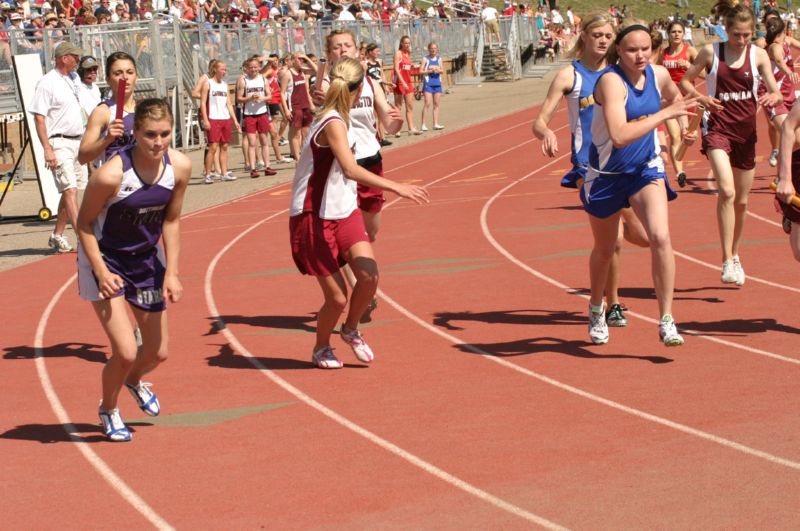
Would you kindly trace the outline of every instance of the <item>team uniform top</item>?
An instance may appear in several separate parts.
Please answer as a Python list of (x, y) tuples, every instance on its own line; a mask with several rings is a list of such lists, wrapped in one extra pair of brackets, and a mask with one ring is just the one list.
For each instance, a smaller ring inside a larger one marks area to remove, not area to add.
[[(613, 145), (603, 112), (594, 113), (591, 127), (592, 143), (589, 149), (589, 166), (600, 174), (635, 173), (645, 166), (653, 167), (660, 163), (660, 147), (655, 129), (629, 144), (618, 148)], [(661, 95), (652, 66), (648, 64), (645, 70), (645, 84), (642, 89), (638, 89), (630, 83), (618, 65), (611, 65), (602, 75), (618, 75), (626, 88), (625, 101), (626, 121), (630, 122), (638, 120), (659, 112), (661, 108)]]
[(355, 141), (355, 156), (357, 160), (373, 156), (379, 152), (381, 147), (377, 137), (377, 117), (375, 111), (375, 95), (374, 86), (371, 78), (365, 77), (360, 96), (353, 106), (350, 112), (350, 130)]
[(280, 86), (277, 73), (273, 73), (268, 79), (268, 81), (272, 95), (270, 103), (273, 104), (281, 104), (281, 99)]
[[(784, 72), (779, 69), (774, 61), (771, 61), (776, 82), (780, 90), (783, 97), (783, 104), (789, 108), (791, 108), (796, 98), (795, 91), (795, 86), (792, 80)], [(785, 42), (782, 44), (783, 48), (784, 60), (786, 65), (790, 71), (794, 71), (794, 65), (791, 50), (791, 46)]]
[[(412, 61), (410, 53), (401, 52), (401, 59), (399, 67), (403, 79), (407, 84), (411, 85), (411, 75)], [(399, 86), (400, 84), (400, 79), (395, 79), (395, 84)], [(395, 78), (397, 77), (395, 73)]]
[(688, 53), (689, 49), (689, 45), (683, 44), (680, 51), (674, 55), (669, 55), (669, 48), (666, 49), (663, 56), (662, 64), (667, 69), (672, 80), (677, 85), (678, 85), (686, 73), (686, 69), (679, 67), (679, 61), (682, 60), (690, 62)]
[[(263, 98), (266, 94), (266, 81), (263, 76), (259, 74), (253, 80), (244, 75), (244, 95), (249, 98), (253, 94), (257, 94)], [(268, 112), (267, 103), (265, 100), (254, 101), (247, 100), (244, 104), (243, 109), (244, 116), (260, 116)]]
[(164, 167), (160, 178), (152, 184), (147, 184), (140, 179), (133, 165), (131, 154), (134, 146), (126, 146), (116, 154), (122, 159), (123, 176), (117, 194), (110, 199), (94, 223), (94, 232), (102, 252), (137, 254), (151, 250), (157, 245), (162, 233), (162, 227), (166, 208), (172, 196), (175, 183), (175, 176), (168, 155), (164, 154)]
[(573, 60), (574, 76), (573, 85), (570, 91), (566, 96), (568, 117), (572, 134), (571, 143), (572, 152), (571, 161), (574, 167), (587, 167), (589, 160), (589, 149), (592, 143), (591, 133), (594, 105), (594, 89), (598, 80), (605, 70), (593, 71), (588, 69), (579, 60)]
[[(122, 136), (116, 139), (105, 149), (104, 153), (100, 158), (100, 162), (106, 162), (123, 149), (134, 144), (135, 140), (133, 135), (134, 127), (134, 114), (124, 110), (122, 117), (124, 132)], [(113, 99), (107, 99), (99, 104), (104, 105), (108, 107), (109, 111), (109, 125), (116, 119), (117, 105)], [(107, 134), (107, 130), (103, 134), (104, 138)]]
[[(424, 83), (429, 86), (434, 87), (441, 85), (441, 75), (438, 71), (437, 73), (426, 73), (424, 76)], [(431, 66), (441, 67), (441, 56), (436, 55), (436, 59), (426, 55), (425, 59), (427, 60), (429, 68)]]
[(703, 121), (703, 134), (714, 131), (740, 143), (756, 142), (756, 125), (757, 95), (760, 78), (758, 74), (755, 55), (757, 50), (752, 44), (748, 44), (744, 52), (745, 58), (743, 65), (738, 68), (731, 68), (725, 61), (725, 43), (715, 43), (714, 48), (714, 59), (707, 75), (708, 94), (720, 100), (724, 108), (723, 112), (707, 113)]
[[(323, 128), (333, 121), (345, 122), (336, 111), (330, 111), (315, 122), (312, 126), (302, 152), (294, 175), (290, 211), (290, 217), (309, 212), (322, 219), (329, 220), (345, 219), (357, 209), (357, 183), (346, 178), (330, 147), (318, 145), (317, 139)], [(351, 129), (348, 129), (348, 143), (355, 151), (355, 140)]]
[(292, 90), (289, 98), (291, 103), (291, 108), (299, 110), (303, 109), (310, 108), (310, 103), (308, 97), (308, 93), (306, 89), (306, 80), (305, 75), (301, 72), (296, 75), (290, 70), (292, 80), (291, 84)]
[(228, 108), (228, 86), (225, 81), (217, 82), (212, 78), (208, 79), (209, 87), (209, 96), (207, 104), (208, 116), (210, 120), (229, 120), (231, 117)]
[(383, 81), (382, 72), (382, 68), (379, 62), (372, 63), (368, 62), (366, 64), (366, 72), (367, 76), (377, 81)]

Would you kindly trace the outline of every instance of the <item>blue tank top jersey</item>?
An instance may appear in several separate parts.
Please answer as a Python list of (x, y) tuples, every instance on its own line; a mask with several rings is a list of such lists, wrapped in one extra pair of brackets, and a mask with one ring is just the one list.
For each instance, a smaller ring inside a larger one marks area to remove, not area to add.
[[(590, 148), (589, 159), (590, 166), (601, 173), (638, 173), (643, 167), (654, 166), (661, 162), (659, 156), (660, 150), (656, 129), (622, 148), (614, 148), (602, 110), (594, 113), (592, 124), (592, 144)], [(627, 79), (618, 65), (611, 65), (604, 75), (618, 75), (626, 88), (625, 102), (626, 120), (632, 122), (656, 113), (661, 109), (661, 95), (652, 66), (648, 64), (645, 71), (645, 86), (640, 90), (635, 88)]]
[(94, 229), (101, 251), (127, 253), (142, 253), (152, 249), (157, 245), (162, 233), (162, 226), (167, 205), (171, 199), (175, 183), (175, 176), (168, 155), (164, 154), (164, 167), (160, 177), (154, 184), (147, 184), (140, 179), (133, 165), (131, 154), (133, 146), (129, 146), (116, 153), (122, 159), (123, 173), (119, 191), (116, 196), (112, 197), (96, 220)]
[[(441, 85), (440, 73), (429, 73), (424, 76), (424, 82), (429, 86), (436, 86)], [(429, 56), (424, 57), (428, 61), (428, 66), (432, 66), (441, 67), (441, 56), (437, 56), (436, 58), (432, 58)]]
[(574, 79), (572, 88), (566, 96), (568, 116), (572, 135), (572, 154), (571, 161), (573, 166), (586, 167), (589, 161), (589, 148), (592, 143), (591, 128), (594, 106), (594, 89), (598, 79), (606, 70), (593, 71), (588, 69), (577, 60), (573, 60), (572, 65), (574, 69)]
[[(125, 131), (122, 137), (114, 140), (106, 149), (104, 154), (101, 158), (101, 162), (107, 161), (125, 147), (133, 145), (135, 141), (133, 134), (134, 126), (134, 114), (123, 110), (123, 122)], [(111, 99), (107, 99), (99, 104), (108, 106), (110, 114), (109, 124), (116, 118), (116, 103)]]

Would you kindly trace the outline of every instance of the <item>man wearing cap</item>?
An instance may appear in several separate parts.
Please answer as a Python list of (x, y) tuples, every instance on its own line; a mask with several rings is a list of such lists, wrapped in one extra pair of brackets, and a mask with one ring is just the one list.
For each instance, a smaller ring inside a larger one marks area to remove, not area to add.
[(63, 42), (55, 48), (55, 68), (43, 76), (38, 82), (29, 110), (34, 116), (37, 136), (43, 147), (46, 169), (51, 170), (57, 188), (61, 195), (55, 229), (48, 242), (49, 246), (61, 253), (71, 251), (72, 247), (64, 236), (67, 220), (75, 227), (78, 213), (77, 198), (78, 183), (82, 176), (81, 166), (78, 162), (78, 153), (81, 139), (85, 130), (85, 116), (80, 104), (80, 81), (75, 73), (82, 53), (81, 49), (69, 42)]

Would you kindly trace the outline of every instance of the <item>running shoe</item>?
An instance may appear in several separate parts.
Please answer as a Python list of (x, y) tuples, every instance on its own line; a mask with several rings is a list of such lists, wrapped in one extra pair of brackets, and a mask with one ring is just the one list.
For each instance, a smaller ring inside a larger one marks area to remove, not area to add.
[(67, 253), (73, 250), (67, 239), (62, 235), (57, 235), (53, 233), (50, 236), (48, 242), (48, 246), (54, 249), (59, 253)]
[(279, 145), (281, 146), (286, 145), (289, 143), (287, 139), (282, 137), (279, 140)]
[(251, 172), (255, 169), (249, 166), (250, 165), (245, 165), (243, 169), (244, 172)]
[(153, 384), (146, 382), (140, 382), (138, 384), (132, 385), (125, 383), (125, 386), (129, 391), (136, 401), (140, 409), (149, 416), (158, 416), (160, 412), (160, 405), (157, 397), (149, 388)]
[(105, 435), (110, 441), (117, 442), (126, 442), (131, 440), (132, 436), (129, 430), (122, 420), (118, 408), (108, 410), (99, 409), (98, 413)]
[(237, 177), (232, 174), (233, 173), (229, 171), (222, 175), (220, 179), (224, 182), (233, 181), (237, 180)]
[(377, 308), (378, 304), (377, 298), (373, 298), (370, 302), (365, 312), (360, 319), (360, 323), (368, 323), (372, 321), (372, 315), (373, 311)]
[(333, 350), (330, 346), (326, 346), (312, 353), (312, 362), (314, 366), (324, 369), (338, 369), (342, 368), (344, 364), (337, 358), (333, 352)]
[(257, 161), (255, 165), (255, 170), (261, 170), (265, 168), (265, 163), (262, 161)]
[(684, 188), (686, 186), (687, 182), (687, 177), (684, 171), (677, 174), (677, 181), (680, 188)]
[(272, 176), (277, 175), (278, 172), (275, 170), (269, 167), (266, 167), (264, 170), (264, 175), (267, 176)]
[(624, 315), (622, 306), (619, 304), (612, 304), (609, 310), (606, 315), (606, 320), (607, 326), (612, 327), (625, 327), (628, 323), (626, 318)]
[(604, 305), (600, 313), (593, 312), (590, 306), (589, 315), (589, 335), (592, 343), (599, 345), (600, 344), (606, 344), (609, 340), (609, 332), (605, 317)]
[(392, 142), (384, 138), (380, 141), (380, 145), (383, 147), (389, 146), (392, 145)]
[(276, 161), (275, 162), (280, 164), (284, 163), (288, 163), (292, 162), (292, 159), (290, 158), (279, 158), (281, 159), (276, 159)]
[(250, 171), (250, 177), (253, 178), (257, 178), (261, 176), (261, 175), (256, 169)]
[(401, 138), (401, 133), (399, 132), (398, 131), (395, 135), (396, 138)]
[(729, 283), (727, 284), (737, 283), (739, 277), (734, 264), (733, 260), (725, 260), (722, 265), (722, 270), (721, 279), (722, 283)]
[(742, 266), (740, 259), (739, 259), (738, 255), (732, 258), (734, 270), (736, 274), (736, 279), (735, 283), (739, 286), (745, 285), (746, 277), (745, 272)]
[(424, 132), (416, 129), (413, 129), (409, 131), (410, 136), (411, 135), (420, 135)]
[(374, 359), (374, 354), (370, 348), (363, 339), (360, 333), (357, 329), (346, 332), (344, 324), (342, 324), (340, 331), (341, 339), (351, 347), (358, 360), (364, 363), (371, 363)]
[(204, 176), (204, 184), (213, 184), (214, 182), (214, 178), (213, 174), (208, 174)]
[(776, 167), (778, 162), (778, 150), (776, 149), (774, 150), (773, 150), (770, 156), (768, 161), (770, 166), (772, 167)]
[(678, 332), (674, 321), (671, 315), (667, 314), (662, 317), (662, 318), (659, 324), (659, 337), (666, 346), (679, 346), (684, 344), (684, 339)]
[(427, 132), (428, 130), (428, 129), (424, 124), (421, 128), (422, 133), (423, 132)]
[(435, 124), (433, 127), (434, 130), (442, 130), (446, 127), (440, 124)]

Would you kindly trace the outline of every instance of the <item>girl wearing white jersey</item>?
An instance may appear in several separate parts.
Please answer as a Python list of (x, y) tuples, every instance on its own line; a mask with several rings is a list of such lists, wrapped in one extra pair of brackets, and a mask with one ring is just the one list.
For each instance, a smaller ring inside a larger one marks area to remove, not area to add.
[(238, 103), (243, 106), (243, 128), (249, 143), (246, 160), (246, 165), (251, 168), (250, 178), (259, 177), (256, 160), (257, 143), (261, 143), (262, 159), (266, 165), (263, 173), (267, 176), (272, 176), (278, 173), (269, 167), (269, 137), (271, 126), (269, 107), (272, 94), (265, 78), (260, 72), (260, 64), (258, 56), (252, 56), (245, 63), (245, 75), (241, 77), (237, 83), (236, 92), (236, 98)]
[(232, 137), (231, 121), (239, 132), (241, 132), (240, 125), (236, 119), (227, 84), (224, 80), (227, 68), (224, 62), (218, 61), (210, 72), (208, 81), (201, 90), (201, 104), (200, 108), (203, 128), (208, 133), (209, 150), (205, 160), (205, 185), (214, 183), (211, 167), (218, 150), (222, 181), (231, 181), (236, 179), (228, 169), (228, 146)]
[(353, 350), (358, 359), (365, 363), (371, 362), (375, 356), (358, 331), (359, 321), (377, 290), (378, 274), (377, 267), (358, 203), (356, 182), (387, 190), (420, 203), (429, 201), (427, 191), (421, 187), (396, 183), (372, 173), (357, 164), (353, 153), (355, 141), (350, 120), (351, 108), (358, 102), (364, 82), (364, 70), (359, 61), (352, 58), (341, 58), (331, 69), (329, 86), (322, 108), (312, 125), (295, 172), (290, 211), (290, 235), (293, 259), (301, 273), (316, 276), (326, 300), (318, 313), (316, 340), (312, 355), (312, 364), (325, 369), (337, 369), (343, 366), (330, 345), (330, 337), (341, 314), (348, 303), (347, 286), (340, 270), (347, 263), (357, 278), (346, 319), (341, 328), (341, 337)]

